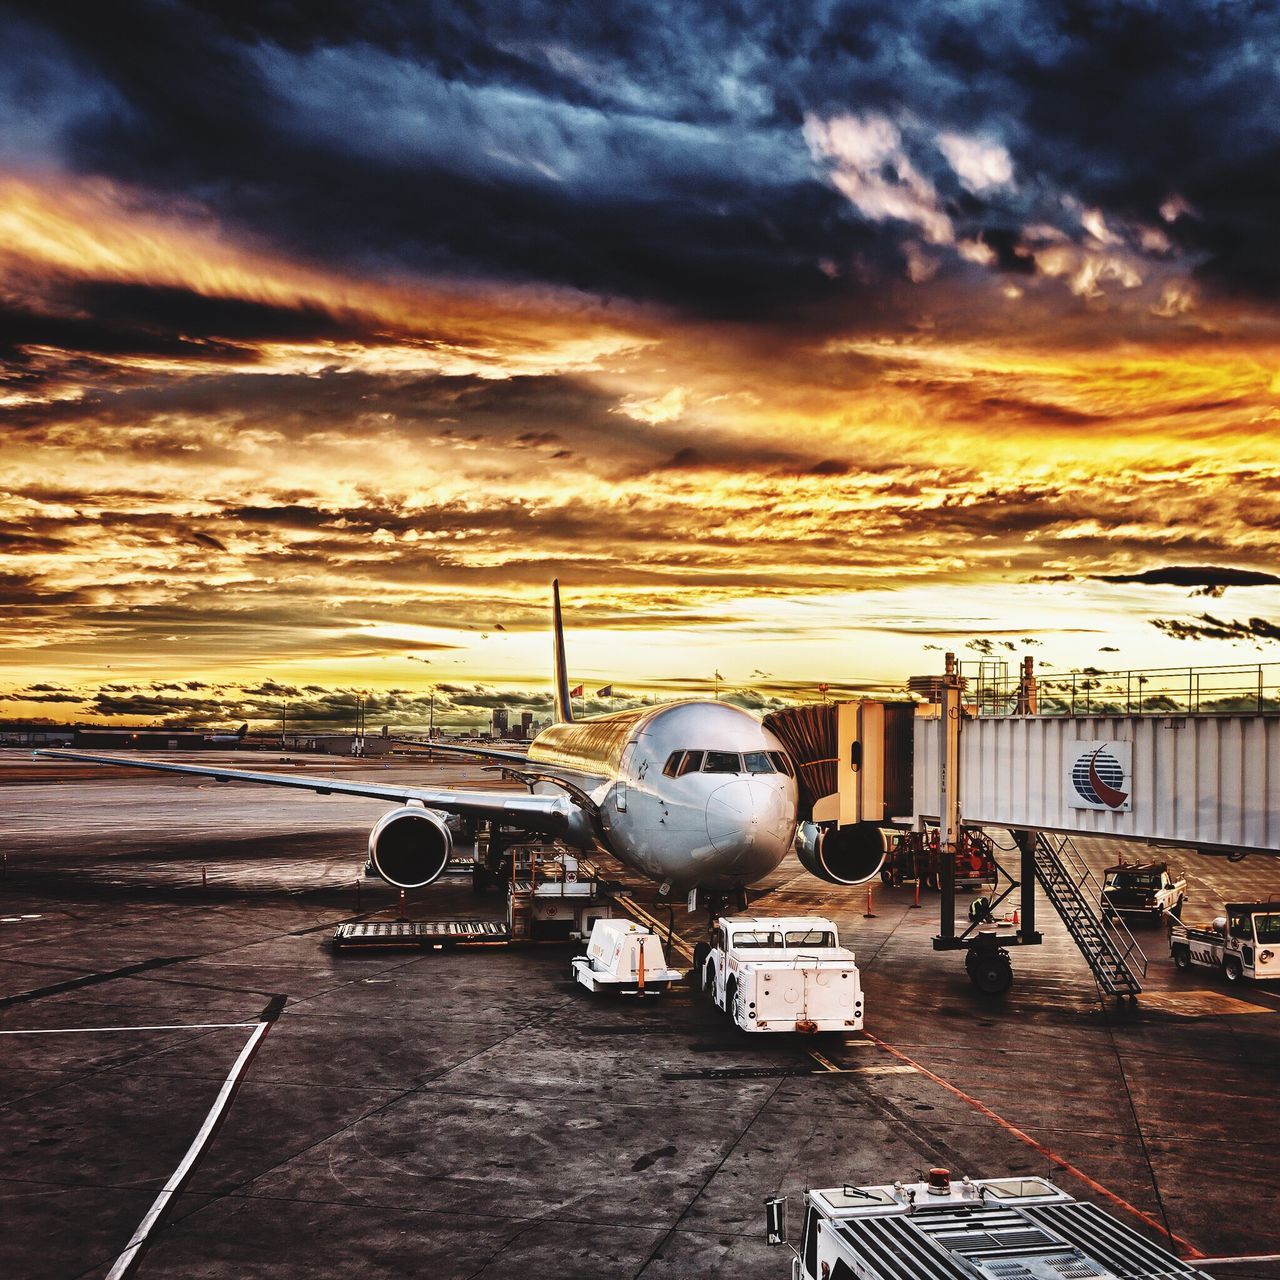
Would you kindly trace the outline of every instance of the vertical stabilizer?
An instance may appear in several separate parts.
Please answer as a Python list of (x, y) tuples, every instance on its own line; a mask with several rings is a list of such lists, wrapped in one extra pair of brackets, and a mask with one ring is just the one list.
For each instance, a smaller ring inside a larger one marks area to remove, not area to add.
[(554, 677), (555, 722), (559, 723), (572, 722), (573, 718), (565, 654), (564, 637), (558, 578), (553, 583)]

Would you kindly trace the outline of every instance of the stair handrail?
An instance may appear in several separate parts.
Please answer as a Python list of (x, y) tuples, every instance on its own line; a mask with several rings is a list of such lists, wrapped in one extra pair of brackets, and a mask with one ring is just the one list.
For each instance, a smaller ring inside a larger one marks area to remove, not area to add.
[[(1092, 903), (1102, 901), (1101, 886), (1069, 837), (1063, 833), (1056, 848), (1046, 837), (1046, 844), (1068, 871), (1075, 891), (1083, 898), (1093, 915)], [(1145, 953), (1130, 930), (1118, 913), (1112, 913), (1111, 919), (1100, 913), (1098, 917), (1104, 933), (1115, 935), (1108, 940), (1120, 961), (1132, 971), (1136, 969), (1142, 977), (1146, 977), (1149, 961)]]

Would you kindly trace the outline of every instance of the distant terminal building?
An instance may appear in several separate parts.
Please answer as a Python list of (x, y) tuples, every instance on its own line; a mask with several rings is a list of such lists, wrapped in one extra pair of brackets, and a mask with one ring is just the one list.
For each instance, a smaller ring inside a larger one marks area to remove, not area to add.
[(46, 747), (71, 746), (74, 740), (74, 726), (52, 724), (47, 722), (0, 721), (0, 747)]
[(351, 732), (341, 733), (302, 735), (297, 742), (298, 749), (332, 755), (349, 756), (353, 755), (380, 756), (402, 749), (401, 744), (395, 739), (383, 735), (358, 737)]
[(237, 732), (220, 731), (203, 728), (170, 728), (162, 726), (136, 727), (111, 727), (88, 724), (76, 724), (71, 731), (71, 744), (77, 748), (93, 749), (178, 750), (188, 749), (235, 748), (244, 739), (246, 727)]

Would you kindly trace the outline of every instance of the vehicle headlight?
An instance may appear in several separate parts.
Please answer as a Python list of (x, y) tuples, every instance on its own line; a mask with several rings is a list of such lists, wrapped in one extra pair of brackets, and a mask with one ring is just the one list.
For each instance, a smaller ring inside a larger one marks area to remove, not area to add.
[(1274, 952), (1266, 948), (1259, 953), (1259, 962), (1266, 963), (1272, 960)]

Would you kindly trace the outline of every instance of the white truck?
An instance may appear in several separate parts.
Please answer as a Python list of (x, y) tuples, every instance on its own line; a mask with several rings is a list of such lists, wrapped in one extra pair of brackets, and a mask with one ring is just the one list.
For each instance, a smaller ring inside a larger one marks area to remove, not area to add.
[(1170, 935), (1171, 955), (1178, 969), (1185, 971), (1195, 966), (1220, 969), (1229, 982), (1238, 982), (1245, 978), (1256, 980), (1280, 980), (1280, 901), (1226, 904), (1226, 915), (1218, 917), (1210, 925), (1190, 926), (1175, 922)]
[(773, 917), (737, 916), (719, 918), (697, 976), (701, 986), (744, 1032), (850, 1032), (863, 1026), (863, 994), (853, 952), (841, 947), (834, 922), (817, 916)]
[(1102, 892), (1102, 909), (1104, 918), (1113, 915), (1146, 918), (1157, 924), (1165, 916), (1180, 917), (1187, 895), (1187, 882), (1181, 874), (1174, 871), (1163, 860), (1141, 863), (1120, 863), (1105, 870)]
[(571, 960), (571, 976), (589, 991), (610, 991), (620, 994), (642, 996), (659, 994), (684, 978), (684, 972), (667, 967), (660, 939), (647, 927), (625, 919), (597, 919), (592, 928), (586, 955)]
[(863, 1186), (848, 1185), (807, 1192), (798, 1250), (787, 1239), (785, 1196), (766, 1199), (766, 1243), (792, 1248), (791, 1280), (1029, 1280), (1174, 1280), (1211, 1280), (1207, 1273), (1196, 1269), (1091, 1203), (1078, 1201), (1045, 1178), (1033, 1176), (952, 1180), (948, 1169), (935, 1168), (919, 1181)]

